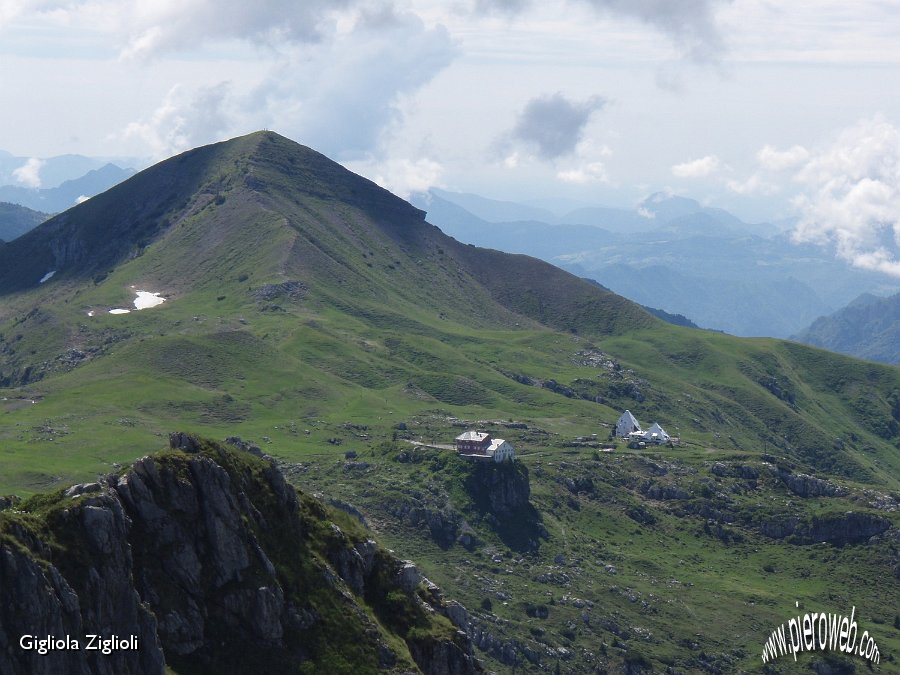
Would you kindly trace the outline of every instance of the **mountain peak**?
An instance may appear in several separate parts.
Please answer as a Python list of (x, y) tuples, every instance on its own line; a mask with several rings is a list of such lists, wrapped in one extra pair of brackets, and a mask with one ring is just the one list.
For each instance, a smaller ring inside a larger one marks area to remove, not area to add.
[(342, 203), (374, 213), (378, 222), (388, 228), (400, 221), (424, 222), (424, 213), (368, 180), (353, 173), (319, 153), (270, 131), (261, 131), (190, 150), (147, 168), (103, 193), (56, 216), (5, 248), (0, 264), (0, 293), (33, 287), (49, 270), (56, 270), (58, 279), (69, 275), (89, 277), (105, 273), (117, 265), (142, 254), (152, 244), (170, 235), (175, 226), (214, 227), (225, 237), (223, 230), (248, 225), (247, 213), (232, 213), (232, 219), (210, 218), (211, 213), (227, 199), (246, 207), (255, 202), (254, 212), (258, 217), (260, 208), (273, 212), (310, 200), (315, 204)]
[(542, 325), (568, 331), (606, 334), (622, 332), (655, 321), (635, 304), (539, 260), (463, 245), (426, 222), (424, 212), (317, 152), (274, 133), (263, 131), (191, 150), (146, 169), (113, 188), (61, 214), (0, 249), (0, 295), (21, 291), (52, 293), (57, 289), (82, 305), (92, 296), (105, 305), (108, 297), (128, 298), (128, 288), (151, 289), (173, 300), (196, 293), (222, 294), (229, 285), (233, 294), (249, 301), (247, 286), (266, 287), (290, 281), (310, 297), (354, 315), (383, 311), (386, 302), (393, 314), (408, 311), (430, 317), (453, 318), (471, 326)]

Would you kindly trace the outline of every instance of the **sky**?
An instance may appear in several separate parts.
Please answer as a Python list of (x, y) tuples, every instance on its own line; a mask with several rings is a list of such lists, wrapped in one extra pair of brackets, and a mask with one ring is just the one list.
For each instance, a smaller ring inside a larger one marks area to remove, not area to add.
[(730, 210), (748, 222), (793, 219), (796, 239), (830, 244), (852, 264), (900, 277), (900, 95), (900, 3), (885, 0), (562, 0), (553, 3), (524, 0), (51, 0), (0, 0), (0, 148), (26, 159), (15, 175), (21, 185), (40, 187), (41, 158), (68, 153), (108, 157), (134, 157), (147, 164), (195, 146), (267, 128), (316, 149), (402, 196), (435, 187), (500, 199), (557, 205), (597, 204), (632, 208), (654, 191), (678, 194)]

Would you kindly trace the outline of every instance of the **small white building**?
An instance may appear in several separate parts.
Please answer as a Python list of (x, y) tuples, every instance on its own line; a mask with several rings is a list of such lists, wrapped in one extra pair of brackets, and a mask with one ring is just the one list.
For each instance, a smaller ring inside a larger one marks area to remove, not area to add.
[(515, 452), (512, 444), (502, 439), (493, 439), (487, 450), (487, 454), (496, 462), (501, 462), (507, 460), (513, 460), (515, 457)]
[(455, 442), (457, 453), (462, 457), (477, 461), (488, 461), (501, 462), (515, 459), (515, 453), (513, 445), (504, 439), (492, 438), (487, 432), (467, 431), (456, 437)]
[(635, 432), (642, 432), (641, 426), (629, 410), (626, 410), (616, 423), (615, 436), (619, 437), (626, 438), (631, 434)]
[(672, 440), (668, 433), (664, 430), (658, 422), (654, 422), (652, 426), (646, 431), (642, 430), (640, 424), (630, 411), (626, 410), (617, 421), (615, 431), (615, 436), (627, 439), (630, 444), (640, 444), (638, 443), (661, 445), (669, 443)]
[(656, 422), (654, 422), (650, 429), (646, 432), (645, 437), (646, 442), (661, 444), (667, 443), (670, 439), (669, 434)]

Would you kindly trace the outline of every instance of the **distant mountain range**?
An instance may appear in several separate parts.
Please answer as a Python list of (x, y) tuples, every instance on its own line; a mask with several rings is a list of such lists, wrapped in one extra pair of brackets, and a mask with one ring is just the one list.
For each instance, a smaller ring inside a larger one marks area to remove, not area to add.
[(558, 217), (543, 209), (439, 190), (414, 196), (413, 203), (427, 211), (429, 220), (463, 242), (541, 257), (582, 277), (595, 279), (606, 287), (645, 306), (662, 308), (667, 312), (683, 315), (701, 326), (743, 336), (787, 337), (798, 332), (822, 315), (829, 314), (863, 292), (888, 293), (900, 291), (900, 284), (877, 273), (856, 269), (836, 259), (832, 251), (793, 242), (788, 234), (773, 224), (748, 224), (724, 210), (705, 207), (692, 199), (656, 193), (631, 210), (601, 207), (579, 208)]
[(812, 345), (858, 357), (891, 364), (900, 365), (900, 293), (887, 297), (877, 297), (871, 294), (863, 294), (842, 309), (828, 316), (821, 317), (805, 330), (798, 334), (795, 339)]
[[(673, 325), (691, 328), (700, 328), (698, 325), (683, 315), (679, 314), (672, 314), (664, 310), (647, 306), (642, 306), (643, 309), (655, 317)], [(590, 279), (586, 279), (591, 283), (605, 290), (609, 290), (597, 281)]]
[(67, 180), (55, 187), (47, 188), (31, 188), (14, 185), (0, 185), (0, 201), (15, 203), (46, 213), (54, 213), (64, 211), (77, 203), (79, 199), (91, 197), (112, 187), (133, 174), (134, 169), (125, 169), (109, 163), (96, 169), (92, 169), (78, 178)]
[(79, 178), (89, 172), (103, 167), (111, 163), (117, 166), (129, 168), (145, 164), (143, 160), (136, 158), (119, 157), (113, 158), (92, 157), (76, 154), (68, 154), (39, 158), (16, 155), (4, 150), (0, 150), (0, 185), (23, 185), (21, 170), (26, 169), (31, 165), (29, 173), (39, 183), (32, 186), (46, 189), (60, 186), (64, 182)]
[[(413, 201), (432, 213), (431, 206), (439, 211), (447, 201), (485, 222), (504, 223), (527, 221), (555, 225), (586, 225), (621, 234), (659, 230), (672, 230), (683, 232), (687, 228), (696, 233), (711, 233), (723, 230), (746, 231), (769, 235), (779, 232), (781, 228), (767, 222), (749, 225), (723, 209), (704, 207), (694, 199), (663, 193), (653, 193), (634, 209), (599, 206), (583, 206), (557, 214), (547, 209), (514, 202), (495, 200), (469, 193), (457, 193), (433, 188), (428, 195), (418, 195)], [(440, 201), (431, 204), (435, 196)]]
[(0, 201), (0, 241), (10, 241), (29, 231), (48, 218), (48, 214), (39, 212), (20, 205)]

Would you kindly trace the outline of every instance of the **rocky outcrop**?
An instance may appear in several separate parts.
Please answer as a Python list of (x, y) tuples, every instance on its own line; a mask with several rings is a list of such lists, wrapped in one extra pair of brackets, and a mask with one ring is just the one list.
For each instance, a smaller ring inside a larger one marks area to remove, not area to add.
[(826, 542), (840, 546), (865, 542), (870, 538), (884, 532), (890, 528), (891, 522), (887, 519), (873, 514), (862, 512), (847, 512), (842, 514), (829, 514), (813, 517), (807, 520), (802, 520), (796, 517), (777, 518), (761, 523), (760, 528), (761, 533), (772, 538), (779, 539), (789, 538), (792, 543), (807, 544)]
[(573, 494), (584, 493), (589, 494), (593, 494), (595, 489), (592, 479), (586, 476), (581, 476), (574, 479), (570, 478), (564, 478), (563, 481), (567, 489)]
[(280, 283), (265, 285), (255, 289), (250, 292), (251, 297), (255, 300), (260, 301), (271, 301), (277, 298), (283, 298), (296, 301), (305, 298), (308, 292), (307, 286), (301, 281), (292, 280)]
[[(530, 486), (528, 469), (519, 461), (506, 461), (501, 463), (489, 462), (464, 463), (465, 468), (463, 487), (471, 501), (467, 508), (473, 515), (473, 523), (480, 521), (489, 526), (509, 548), (519, 551), (536, 551), (540, 545), (540, 540), (549, 536), (541, 521), (541, 515), (530, 502)], [(471, 536), (462, 538), (469, 542), (466, 546), (471, 546), (474, 540)]]
[(472, 469), (466, 482), (467, 490), (477, 504), (502, 520), (510, 517), (529, 506), (530, 488), (527, 469), (519, 462), (481, 462), (472, 464)]
[(490, 654), (499, 661), (508, 666), (517, 666), (526, 660), (535, 665), (540, 665), (540, 655), (530, 646), (514, 639), (505, 639), (493, 632), (488, 624), (476, 620), (469, 622), (467, 633), (474, 644), (481, 650)]
[[(3, 533), (7, 536), (0, 546), (0, 587), (3, 591), (0, 607), (0, 672), (44, 674), (67, 673), (135, 674), (164, 672), (164, 660), (155, 617), (134, 588), (133, 559), (126, 535), (130, 521), (118, 499), (112, 494), (106, 493), (82, 499), (77, 504), (50, 514), (54, 531), (59, 537), (56, 550), (19, 520), (19, 514), (4, 522)], [(91, 636), (135, 638), (138, 649), (115, 650), (105, 655), (93, 648)], [(37, 640), (53, 641), (41, 645)]]
[(843, 496), (848, 493), (845, 487), (802, 473), (793, 473), (781, 468), (773, 469), (776, 475), (792, 493), (804, 498), (813, 497), (823, 497)]
[[(349, 534), (330, 521), (324, 505), (291, 489), (273, 463), (234, 442), (231, 449), (179, 432), (170, 438), (171, 451), (139, 460), (126, 472), (48, 496), (34, 498), (0, 513), (0, 673), (162, 674), (167, 664), (180, 672), (296, 672), (302, 662), (324, 673), (335, 655), (362, 671), (389, 667), (429, 673), (478, 673), (469, 640), (444, 617), (459, 610), (445, 608), (438, 589), (433, 607), (426, 608), (416, 592), (421, 578), (413, 563), (399, 561), (379, 549), (362, 528)], [(87, 648), (92, 635), (121, 638), (128, 645), (105, 653)], [(69, 641), (42, 654), (19, 638), (25, 635)], [(390, 615), (381, 603), (364, 608), (373, 592), (379, 598), (391, 598)], [(405, 643), (409, 649), (401, 654), (387, 645)], [(391, 626), (399, 640), (386, 634), (383, 626)], [(393, 623), (395, 615), (404, 616), (406, 622)]]
[(666, 485), (657, 483), (653, 481), (647, 481), (639, 487), (641, 493), (650, 499), (663, 501), (670, 500), (685, 500), (690, 498), (690, 494), (686, 491), (676, 485)]
[(412, 527), (427, 527), (434, 542), (446, 550), (457, 540), (462, 522), (462, 516), (452, 509), (446, 507), (439, 509), (428, 506), (424, 500), (410, 498), (397, 500), (387, 505), (388, 512), (395, 517), (407, 522)]
[(744, 465), (722, 462), (714, 462), (710, 467), (710, 472), (715, 475), (722, 477), (731, 476), (751, 480), (756, 480), (759, 476), (759, 469), (751, 465)]
[(447, 640), (439, 642), (415, 639), (408, 641), (410, 651), (415, 661), (426, 675), (463, 675), (473, 672), (473, 666), (475, 662), (471, 654), (471, 644), (465, 632), (458, 631), (453, 641)]

